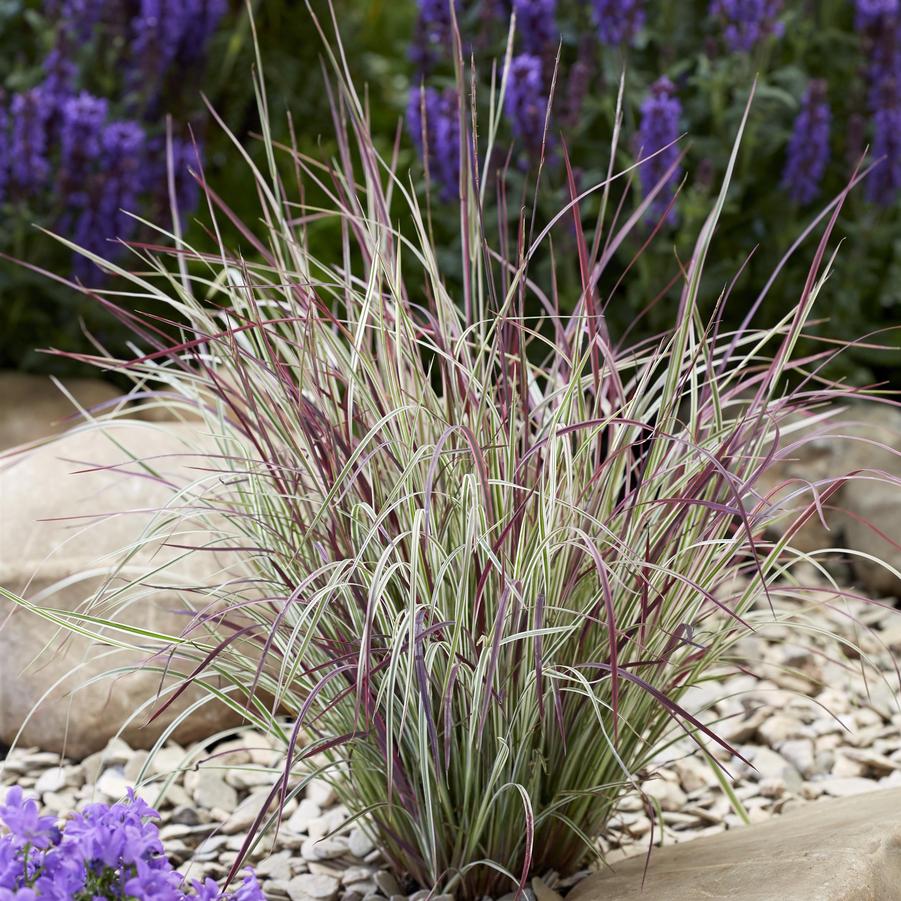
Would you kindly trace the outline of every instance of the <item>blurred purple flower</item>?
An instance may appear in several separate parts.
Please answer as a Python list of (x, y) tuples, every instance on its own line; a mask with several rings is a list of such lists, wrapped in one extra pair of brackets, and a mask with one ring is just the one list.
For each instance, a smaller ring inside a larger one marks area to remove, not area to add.
[(861, 30), (868, 29), (878, 25), (885, 20), (897, 16), (901, 7), (901, 0), (856, 0), (856, 27)]
[(505, 112), (513, 133), (525, 146), (530, 156), (535, 157), (539, 155), (544, 137), (547, 108), (547, 100), (544, 89), (541, 60), (537, 56), (529, 54), (520, 54), (511, 60), (504, 103)]
[[(419, 0), (419, 14), (416, 20), (416, 28), (410, 48), (410, 59), (418, 73), (425, 74), (430, 71), (435, 61), (435, 56), (449, 56), (453, 40), (453, 21), (451, 17), (451, 0)], [(460, 0), (453, 0), (454, 8), (459, 13)]]
[(418, 153), (422, 158), (425, 147), (429, 145), (428, 137), (424, 129), (432, 127), (428, 124), (435, 122), (439, 114), (440, 100), (440, 94), (436, 89), (429, 87), (413, 87), (410, 92), (407, 109), (407, 127)]
[(856, 0), (856, 26), (863, 32), (867, 60), (868, 98), (873, 127), (872, 158), (881, 161), (868, 176), (866, 186), (867, 197), (874, 202), (889, 205), (895, 203), (901, 183), (901, 2), (897, 0)]
[(411, 91), (407, 113), (408, 130), (420, 156), (427, 165), (430, 176), (437, 182), (441, 189), (442, 200), (451, 201), (457, 192), (459, 182), (460, 160), (459, 104), (457, 94), (451, 87), (440, 93), (435, 88), (415, 88)]
[(568, 74), (565, 96), (565, 124), (571, 128), (577, 127), (581, 119), (585, 100), (589, 92), (592, 71), (591, 67), (586, 59), (580, 57), (572, 66)]
[(41, 87), (47, 97), (52, 99), (53, 105), (60, 106), (64, 100), (74, 94), (78, 79), (78, 71), (77, 67), (71, 58), (65, 44), (61, 42), (52, 49), (44, 59), (43, 68), (45, 77)]
[[(5, 201), (9, 175), (10, 156), (9, 135), (9, 118), (5, 106), (0, 105), (0, 205)], [(0, 871), (2, 871), (2, 861), (0, 861)]]
[[(654, 83), (641, 106), (641, 119), (638, 137), (638, 150), (642, 159), (639, 172), (643, 192), (646, 196), (665, 178), (665, 183), (651, 205), (649, 213), (658, 217), (662, 215), (673, 195), (673, 191), (681, 176), (681, 167), (676, 167), (668, 177), (668, 171), (678, 159), (680, 152), (675, 142), (680, 134), (679, 124), (682, 110), (673, 83), (664, 76)], [(675, 222), (675, 210), (671, 210), (669, 217), (670, 222)]]
[(11, 144), (10, 151), (12, 180), (17, 187), (26, 192), (44, 185), (49, 177), (50, 169), (48, 158), (47, 124), (52, 108), (47, 94), (40, 88), (33, 89), (14, 95), (11, 104)]
[(228, 10), (228, 0), (184, 0), (184, 17), (180, 47), (178, 53), (179, 59), (188, 64), (195, 63), (202, 58), (209, 40), (215, 32)]
[(191, 214), (197, 208), (200, 196), (200, 186), (192, 173), (200, 174), (202, 166), (202, 147), (190, 139), (173, 138), (172, 145), (173, 175), (175, 187), (176, 205), (183, 219)]
[(786, 163), (782, 179), (783, 187), (794, 202), (801, 204), (810, 203), (819, 194), (821, 182), (829, 160), (830, 147), (831, 110), (827, 97), (827, 87), (825, 81), (817, 80), (811, 83), (802, 100), (800, 110), (795, 120), (791, 139), (788, 146)]
[[(419, 19), (422, 24), (425, 38), (429, 43), (447, 46), (451, 40), (452, 32), (451, 0), (419, 0)], [(455, 10), (459, 11), (459, 0), (453, 0)]]
[(710, 18), (721, 19), (724, 40), (728, 48), (734, 52), (751, 52), (763, 38), (771, 36), (781, 37), (785, 28), (778, 19), (783, 7), (783, 0), (711, 0), (709, 11)]
[(137, 212), (142, 186), (142, 174), (146, 144), (144, 131), (137, 123), (126, 121), (109, 123), (104, 130), (102, 137), (103, 187), (99, 204), (102, 220), (110, 224), (112, 237), (127, 240), (133, 236), (136, 226), (136, 220), (127, 214)]
[(108, 116), (108, 102), (84, 91), (64, 101), (61, 113), (60, 138), (60, 166), (62, 183), (69, 192), (77, 193), (83, 191), (91, 166), (100, 154), (102, 130)]
[(610, 46), (632, 43), (645, 22), (644, 0), (592, 0), (595, 20), (601, 43)]
[(556, 0), (513, 0), (513, 8), (517, 21), (517, 30), (526, 52), (540, 54), (559, 38), (559, 30), (556, 20)]
[(872, 158), (881, 161), (867, 177), (867, 195), (870, 200), (887, 206), (896, 202), (901, 183), (901, 87), (896, 79), (887, 79), (876, 89), (874, 97)]
[(140, 10), (132, 21), (133, 53), (139, 64), (130, 74), (136, 86), (140, 87), (142, 81), (147, 80), (155, 86), (169, 69), (178, 52), (185, 29), (186, 11), (183, 0), (140, 0)]

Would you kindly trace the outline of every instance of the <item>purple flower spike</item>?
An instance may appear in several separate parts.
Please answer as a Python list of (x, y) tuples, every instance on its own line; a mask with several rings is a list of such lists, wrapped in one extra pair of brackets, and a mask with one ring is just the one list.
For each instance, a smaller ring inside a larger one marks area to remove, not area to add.
[(228, 0), (186, 0), (183, 29), (178, 56), (180, 60), (188, 64), (195, 63), (202, 58), (208, 42), (218, 27), (228, 10)]
[[(655, 82), (641, 107), (641, 120), (638, 140), (640, 156), (643, 160), (639, 172), (643, 191), (646, 196), (666, 177), (666, 182), (650, 207), (650, 215), (661, 216), (673, 195), (673, 191), (681, 176), (681, 169), (677, 166), (667, 178), (667, 173), (679, 156), (680, 151), (675, 142), (680, 135), (679, 123), (681, 115), (681, 107), (673, 83), (664, 76)], [(675, 219), (675, 210), (668, 216), (672, 223)]]
[(44, 61), (43, 66), (45, 77), (41, 87), (47, 97), (52, 99), (54, 106), (60, 106), (68, 98), (74, 94), (78, 78), (78, 70), (64, 46), (58, 46), (51, 50)]
[(632, 43), (645, 22), (644, 0), (592, 0), (594, 15), (601, 43), (608, 46), (614, 46)]
[(11, 107), (11, 167), (13, 180), (17, 187), (26, 192), (44, 185), (49, 177), (50, 168), (47, 156), (47, 126), (52, 106), (46, 93), (40, 88), (35, 88), (13, 96)]
[(513, 7), (516, 16), (518, 33), (526, 52), (539, 54), (543, 52), (559, 38), (559, 30), (556, 20), (556, 0), (514, 0)]
[[(134, 122), (111, 122), (105, 129), (102, 136), (102, 150), (104, 177), (103, 189), (99, 204), (102, 220), (108, 223), (112, 236), (125, 240), (133, 236), (136, 225), (135, 220), (126, 213), (137, 211), (139, 194), (142, 188), (141, 176), (145, 153), (145, 135), (143, 129)], [(143, 816), (154, 816), (153, 812), (145, 812)]]
[(831, 110), (827, 98), (825, 82), (818, 80), (811, 83), (802, 100), (800, 111), (795, 120), (791, 139), (788, 147), (787, 158), (782, 180), (782, 185), (793, 201), (799, 204), (808, 204), (819, 194), (821, 182), (829, 160), (829, 146), (831, 119)]
[(87, 92), (82, 93), (65, 101), (62, 108), (62, 121), (60, 131), (60, 162), (64, 184), (72, 191), (81, 191), (88, 173), (90, 165), (100, 154), (102, 130), (108, 114), (107, 100), (95, 97)]
[(414, 88), (411, 92), (407, 114), (407, 125), (420, 157), (428, 162), (429, 175), (440, 185), (442, 200), (449, 201), (456, 194), (459, 180), (460, 162), (459, 101), (456, 93), (452, 88), (440, 93), (433, 88)]
[(897, 79), (886, 79), (874, 90), (873, 137), (872, 155), (874, 160), (882, 160), (867, 178), (867, 195), (870, 200), (887, 206), (895, 203), (901, 184), (901, 87)]
[(541, 60), (536, 56), (529, 54), (521, 54), (513, 58), (510, 67), (504, 103), (506, 115), (515, 136), (522, 141), (531, 156), (537, 157), (540, 152), (545, 129), (547, 102), (544, 91)]
[(771, 36), (781, 37), (784, 27), (778, 20), (783, 4), (782, 0), (711, 0), (709, 12), (710, 17), (720, 19), (722, 23), (724, 40), (728, 48), (734, 52), (750, 52), (764, 39)]

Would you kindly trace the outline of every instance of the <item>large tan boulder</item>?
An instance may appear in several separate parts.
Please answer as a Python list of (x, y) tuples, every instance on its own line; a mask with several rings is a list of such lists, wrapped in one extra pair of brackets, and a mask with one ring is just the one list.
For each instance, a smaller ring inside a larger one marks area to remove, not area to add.
[[(841, 496), (841, 520), (846, 547), (861, 553), (851, 558), (855, 574), (862, 587), (872, 594), (901, 596), (901, 579), (877, 561), (885, 561), (901, 573), (901, 414), (896, 409), (882, 405), (868, 404), (851, 410), (846, 431), (855, 439), (847, 442), (843, 461), (845, 472), (853, 474), (843, 488)], [(893, 481), (888, 484), (882, 474), (888, 474)]]
[[(0, 451), (59, 433), (69, 428), (80, 418), (78, 408), (49, 377), (0, 370)], [(114, 386), (95, 378), (62, 379), (62, 384), (82, 408), (88, 410), (117, 398), (122, 393)]]
[[(158, 511), (172, 504), (175, 491), (202, 478), (203, 459), (192, 455), (206, 441), (199, 427), (181, 424), (161, 425), (124, 421), (65, 435), (39, 448), (0, 462), (0, 586), (36, 604), (69, 611), (81, 609), (102, 585), (109, 585), (102, 607), (90, 612), (170, 635), (180, 635), (191, 620), (183, 611), (204, 608), (210, 601), (203, 591), (239, 571), (235, 556), (221, 551), (185, 552), (163, 543), (198, 546), (210, 540), (201, 521), (169, 527), (167, 534), (125, 555), (122, 550), (134, 545), (158, 518)], [(22, 728), (20, 742), (80, 758), (103, 747), (144, 702), (156, 696), (162, 679), (158, 672), (128, 673), (86, 684), (102, 673), (146, 659), (146, 651), (117, 650), (56, 629), (53, 625), (0, 596), (0, 741), (11, 743)], [(182, 742), (206, 736), (233, 721), (227, 707), (218, 703), (205, 705), (178, 729), (175, 737)], [(180, 704), (151, 726), (144, 726), (148, 713), (140, 712), (122, 734), (132, 747), (148, 747), (186, 704)], [(108, 594), (153, 569), (158, 570), (139, 587), (115, 598)], [(148, 462), (155, 474), (151, 478), (129, 455)]]
[(646, 856), (643, 852), (579, 883), (567, 897), (567, 901), (689, 901), (721, 899), (732, 901), (896, 901), (901, 895), (901, 789), (891, 789), (833, 801), (819, 801), (787, 813), (764, 824), (745, 827), (711, 837), (654, 850), (645, 874)]
[[(792, 537), (791, 544), (804, 553), (828, 548), (845, 547), (851, 550), (850, 561), (858, 587), (869, 594), (901, 596), (901, 580), (881, 560), (901, 573), (901, 412), (892, 406), (871, 402), (859, 402), (825, 422), (814, 422), (810, 427), (786, 433), (781, 444), (785, 447), (800, 443), (766, 471), (755, 488), (786, 514), (773, 522), (773, 530), (780, 535), (811, 502), (812, 495), (803, 482), (818, 484), (822, 493), (828, 480), (848, 476), (840, 488), (832, 494), (823, 513), (825, 525), (815, 512)], [(787, 424), (795, 430), (804, 421), (796, 419)]]

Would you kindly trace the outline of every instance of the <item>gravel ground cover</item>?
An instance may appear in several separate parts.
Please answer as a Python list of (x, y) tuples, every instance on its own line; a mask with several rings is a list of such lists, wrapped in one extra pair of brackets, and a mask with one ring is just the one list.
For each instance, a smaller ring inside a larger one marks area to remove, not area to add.
[[(642, 790), (625, 797), (600, 844), (609, 862), (647, 850), (650, 844), (682, 842), (764, 820), (822, 797), (842, 797), (901, 784), (901, 697), (897, 659), (901, 650), (901, 617), (890, 603), (866, 603), (831, 592), (823, 581), (823, 592), (779, 595), (780, 619), (741, 641), (739, 664), (685, 701), (753, 764), (731, 761), (717, 749), (734, 782), (731, 801), (714, 769), (685, 737), (676, 741), (643, 780)], [(167, 746), (153, 759), (115, 739), (105, 750), (78, 763), (28, 748), (10, 751), (0, 773), (0, 798), (13, 783), (21, 786), (51, 811), (64, 813), (94, 801), (119, 801), (129, 785), (140, 784), (139, 794), (161, 811), (161, 835), (173, 863), (193, 876), (223, 877), (235, 858), (277, 774), (281, 755), (264, 736), (247, 731), (215, 745)], [(424, 892), (409, 893), (386, 869), (368, 837), (337, 800), (331, 783), (316, 777), (288, 806), (277, 837), (266, 836), (256, 847), (251, 858), (269, 898), (296, 901), (422, 900)], [(551, 901), (580, 878), (549, 873), (532, 885), (538, 901)]]

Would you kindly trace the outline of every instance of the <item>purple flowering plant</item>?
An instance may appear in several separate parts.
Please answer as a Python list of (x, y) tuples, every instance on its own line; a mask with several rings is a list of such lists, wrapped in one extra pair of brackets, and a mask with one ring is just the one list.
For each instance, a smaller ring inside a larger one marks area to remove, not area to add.
[[(175, 202), (184, 228), (198, 197), (192, 170), (200, 171), (205, 120), (201, 95), (212, 37), (229, 10), (229, 0), (28, 0), (13, 5), (19, 13), (0, 11), (0, 191), (0, 251), (66, 277), (99, 287), (105, 282), (104, 262), (119, 263), (127, 252), (123, 243), (148, 235), (135, 217), (172, 222), (168, 157), (172, 158)], [(74, 310), (71, 293), (42, 286), (38, 294), (32, 274), (11, 268), (0, 276), (0, 289), (9, 300), (0, 312), (0, 367), (29, 360), (34, 346), (78, 330), (80, 315), (101, 340), (106, 339), (112, 323), (82, 307)], [(88, 260), (40, 234), (35, 226), (54, 232), (93, 252), (97, 260)]]
[[(779, 254), (840, 190), (858, 164), (868, 173), (846, 203), (844, 219), (857, 242), (847, 261), (832, 274), (837, 296), (827, 321), (812, 328), (828, 338), (871, 331), (901, 316), (901, 247), (895, 238), (901, 223), (901, 12), (899, 0), (851, 0), (811, 4), (801, 0), (693, 0), (682, 5), (650, 0), (475, 1), (458, 10), (459, 46), (472, 53), (482, 109), (502, 71), (507, 77), (495, 158), (485, 171), (504, 185), (498, 197), (528, 196), (540, 168), (547, 221), (583, 186), (601, 178), (611, 163), (609, 150), (615, 129), (622, 131), (616, 163), (634, 164), (626, 208), (642, 206), (641, 219), (660, 236), (635, 263), (645, 274), (636, 293), (626, 286), (627, 297), (609, 313), (626, 328), (645, 306), (648, 285), (663, 271), (678, 283), (678, 265), (671, 250), (686, 254), (703, 222), (714, 188), (729, 162), (729, 140), (756, 81), (755, 97), (734, 183), (735, 198), (725, 212), (721, 251), (723, 279), (749, 255), (748, 275), (765, 276), (779, 260), (755, 249), (762, 239)], [(433, 46), (428, 68), (413, 63), (410, 83), (416, 91), (443, 90), (458, 79), (453, 63), (454, 40)], [(891, 364), (880, 351), (853, 350), (835, 373), (856, 378), (893, 377)], [(428, 172), (440, 198), (455, 203), (458, 195), (444, 187), (460, 175), (450, 169), (461, 157), (443, 146), (444, 167)], [(649, 310), (639, 329), (649, 334), (666, 327), (669, 304), (662, 303)], [(777, 286), (764, 306), (776, 322), (784, 305)], [(634, 257), (644, 238), (622, 244), (622, 258)], [(556, 278), (579, 279), (577, 263), (570, 270), (557, 266)], [(785, 267), (787, 285), (801, 276), (791, 261)], [(712, 308), (719, 290), (712, 285), (703, 299)], [(516, 32), (508, 49), (510, 16), (516, 14)], [(579, 158), (579, 169), (568, 171), (566, 159)], [(618, 84), (625, 70), (622, 104), (618, 104)], [(888, 347), (898, 347), (901, 338), (887, 334)], [(457, 212), (450, 208), (448, 224), (452, 229)], [(461, 77), (468, 90), (469, 70)]]
[(0, 901), (138, 901), (264, 901), (265, 896), (254, 874), (248, 870), (239, 886), (231, 890), (221, 889), (213, 879), (186, 881), (165, 856), (155, 821), (160, 815), (130, 790), (127, 801), (109, 805), (96, 802), (60, 824), (56, 816), (41, 814), (37, 800), (27, 798), (19, 786), (9, 788), (0, 811), (0, 875)]

